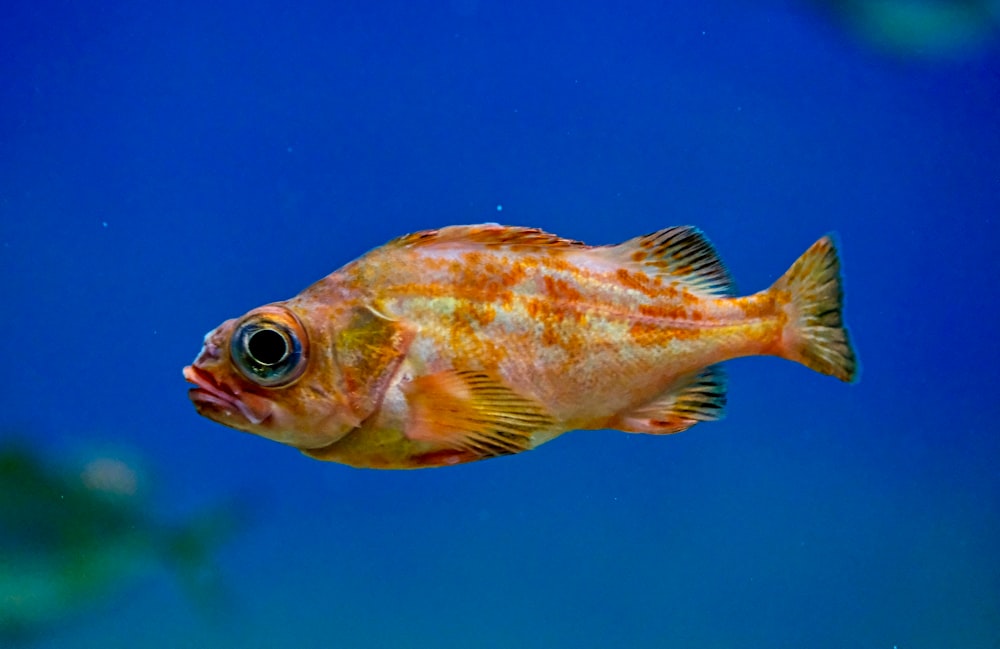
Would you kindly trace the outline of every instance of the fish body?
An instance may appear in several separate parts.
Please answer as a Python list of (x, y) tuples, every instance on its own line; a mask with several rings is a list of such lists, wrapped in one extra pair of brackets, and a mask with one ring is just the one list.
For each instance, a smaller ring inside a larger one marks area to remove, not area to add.
[(707, 239), (693, 226), (669, 228), (616, 245), (590, 246), (533, 229), (488, 225), (450, 227), (403, 236), (355, 260), (289, 300), (260, 307), (209, 332), (197, 360), (183, 372), (196, 387), (189, 392), (198, 412), (223, 424), (297, 447), (310, 456), (360, 467), (411, 468), (447, 465), (528, 450), (573, 429), (611, 428), (629, 432), (672, 433), (721, 416), (725, 398), (725, 378), (717, 363), (741, 356), (774, 354), (849, 382), (856, 377), (856, 362), (841, 317), (842, 299), (838, 255), (830, 237), (819, 239), (772, 288), (747, 297), (734, 297), (730, 276)]

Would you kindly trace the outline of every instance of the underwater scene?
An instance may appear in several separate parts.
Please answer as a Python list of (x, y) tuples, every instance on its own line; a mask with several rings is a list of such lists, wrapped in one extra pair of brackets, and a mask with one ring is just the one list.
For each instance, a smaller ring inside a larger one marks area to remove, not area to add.
[(554, 649), (661, 648), (1000, 649), (1000, 459), (996, 263), (1000, 240), (1000, 4), (994, 0), (708, 0), (699, 3), (487, 0), (87, 4), (43, 0), (6, 7), (0, 26), (0, 340), (0, 647), (11, 649), (273, 647)]

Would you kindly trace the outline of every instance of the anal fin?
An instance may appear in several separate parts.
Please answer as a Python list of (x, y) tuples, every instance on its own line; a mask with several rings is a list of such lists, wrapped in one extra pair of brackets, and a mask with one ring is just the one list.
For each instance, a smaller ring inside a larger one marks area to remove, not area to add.
[(726, 379), (722, 366), (712, 365), (699, 372), (683, 377), (672, 385), (667, 392), (629, 412), (621, 413), (610, 423), (611, 427), (628, 432), (659, 434), (669, 434), (683, 431), (700, 422), (717, 420), (723, 418), (726, 399)]
[(410, 410), (404, 433), (410, 439), (436, 443), (442, 447), (463, 450), (485, 457), (513, 454), (530, 449), (533, 445), (533, 432), (553, 427), (554, 421), (541, 404), (516, 393), (499, 379), (487, 373), (478, 371), (447, 371), (415, 378), (403, 388)]

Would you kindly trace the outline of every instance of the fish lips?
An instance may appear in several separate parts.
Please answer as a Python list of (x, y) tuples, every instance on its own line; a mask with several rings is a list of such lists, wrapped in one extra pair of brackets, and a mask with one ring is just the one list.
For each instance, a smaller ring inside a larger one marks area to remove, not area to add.
[(273, 408), (272, 402), (266, 398), (229, 388), (218, 383), (210, 373), (193, 365), (183, 367), (183, 375), (186, 380), (196, 386), (190, 389), (188, 394), (199, 413), (231, 426), (235, 424), (231, 420), (237, 413), (251, 425), (256, 426), (261, 424), (271, 416)]

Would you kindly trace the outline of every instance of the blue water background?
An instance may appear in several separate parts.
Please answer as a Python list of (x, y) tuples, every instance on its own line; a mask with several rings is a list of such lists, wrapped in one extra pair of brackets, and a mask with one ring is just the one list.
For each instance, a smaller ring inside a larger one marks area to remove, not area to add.
[[(144, 454), (159, 487), (150, 508), (177, 519), (236, 492), (253, 502), (251, 522), (220, 554), (217, 567), (232, 593), (223, 611), (199, 612), (167, 569), (155, 570), (70, 624), (40, 637), (40, 647), (625, 647), (1000, 648), (1000, 501), (996, 252), (1000, 241), (1000, 58), (991, 50), (945, 60), (908, 59), (874, 49), (806, 2), (409, 2), (72, 3), (43, 0), (6, 8), (0, 26), (0, 200), (1, 426), (29, 433), (50, 453), (95, 439)], [(448, 469), (411, 472), (362, 471), (310, 460), (289, 448), (219, 426), (194, 414), (180, 372), (213, 326), (263, 303), (288, 297), (372, 247), (416, 229), (488, 221), (535, 226), (596, 245), (619, 241), (669, 225), (691, 223), (708, 233), (746, 294), (766, 287), (821, 234), (837, 231), (846, 275), (847, 317), (864, 367), (860, 383), (849, 386), (781, 360), (752, 358), (731, 362), (728, 418), (668, 438), (597, 431), (571, 433), (531, 453)]]

